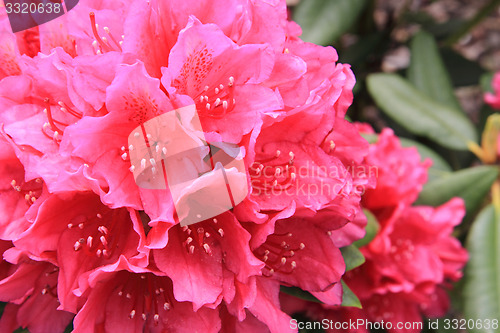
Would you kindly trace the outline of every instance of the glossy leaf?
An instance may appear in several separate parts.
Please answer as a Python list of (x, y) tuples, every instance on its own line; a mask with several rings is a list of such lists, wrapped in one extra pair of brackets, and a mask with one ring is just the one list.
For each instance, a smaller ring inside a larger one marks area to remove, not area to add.
[(365, 236), (361, 239), (353, 243), (357, 248), (361, 248), (363, 246), (367, 245), (376, 235), (380, 228), (379, 222), (378, 222), (376, 218), (371, 212), (366, 209), (363, 209), (363, 213), (364, 213), (367, 219), (366, 233)]
[(427, 159), (432, 160), (432, 165), (429, 171), (429, 174), (440, 175), (444, 175), (449, 172), (452, 172), (452, 169), (446, 160), (443, 158), (436, 152), (430, 148), (418, 142), (408, 139), (404, 138), (400, 138), (401, 145), (404, 147), (415, 147), (418, 151), (421, 157), (422, 162)]
[(318, 300), (318, 299), (308, 292), (301, 289), (297, 287), (293, 287), (285, 286), (281, 285), (283, 286), (280, 286), (280, 291), (284, 293), (304, 300), (309, 301), (320, 303), (322, 303), (322, 302)]
[(481, 75), (485, 73), (485, 71), (477, 62), (471, 61), (465, 58), (460, 54), (451, 49), (445, 48), (440, 50), (441, 56), (444, 62), (448, 72), (455, 87), (461, 87), (466, 86), (477, 85)]
[(367, 2), (367, 0), (308, 0), (306, 1), (301, 1), (294, 11), (293, 19), (302, 27), (303, 33), (301, 37), (304, 41), (323, 45), (327, 45), (333, 42), (349, 29), (357, 19)]
[(432, 164), (428, 171), (428, 182), (441, 178), (445, 176), (453, 171), (451, 167), (445, 159), (440, 155), (436, 152), (430, 148), (422, 144), (412, 140), (404, 138), (400, 138), (401, 144), (404, 147), (415, 147), (421, 157), (421, 161), (424, 161), (428, 159), (432, 160)]
[(349, 245), (340, 249), (346, 265), (346, 271), (352, 270), (353, 269), (361, 265), (365, 262), (365, 259), (363, 255), (357, 247), (353, 245)]
[(378, 134), (361, 133), (361, 136), (371, 144), (376, 143), (378, 140)]
[(488, 92), (493, 92), (492, 83), (494, 75), (494, 73), (490, 72), (489, 73), (483, 74), (480, 79), (480, 85), (483, 91)]
[(452, 83), (448, 73), (439, 53), (438, 47), (432, 35), (423, 31), (419, 31), (413, 38), (411, 42), (411, 62), (407, 73), (409, 81), (413, 83), (420, 91), (436, 101), (448, 106), (453, 110), (459, 113), (463, 113), (460, 105), (454, 93)]
[(498, 168), (494, 166), (478, 166), (451, 173), (443, 177), (427, 183), (424, 187), (416, 203), (418, 205), (424, 205), (437, 206), (442, 204), (454, 197), (462, 197), (465, 202), (467, 213), (471, 214), (477, 210), (485, 198), (498, 175)]
[[(467, 319), (482, 320), (484, 325), (484, 319), (499, 319), (500, 313), (500, 219), (499, 212), (494, 209), (493, 205), (489, 205), (479, 214), (470, 231), (467, 242), (467, 247), (470, 257), (465, 276), (464, 296), (465, 316)], [(478, 329), (474, 328), (468, 332), (500, 332), (500, 329)]]
[(390, 117), (411, 133), (426, 137), (436, 142), (445, 147), (460, 150), (466, 150), (468, 141), (476, 141), (477, 137), (475, 129), (469, 119), (464, 115), (458, 113), (451, 108), (435, 101), (414, 87), (410, 82), (395, 74), (372, 74), (367, 78), (368, 89), (378, 106)]
[(341, 280), (343, 289), (342, 301), (341, 305), (344, 306), (362, 308), (360, 300), (358, 298), (347, 285), (343, 280)]
[(367, 63), (367, 57), (371, 56), (375, 53), (380, 49), (380, 45), (387, 41), (383, 38), (387, 36), (382, 32), (375, 32), (365, 36), (361, 37), (358, 41), (346, 49), (342, 50), (342, 51), (339, 55), (340, 62), (349, 64), (355, 68), (359, 66), (363, 65)]

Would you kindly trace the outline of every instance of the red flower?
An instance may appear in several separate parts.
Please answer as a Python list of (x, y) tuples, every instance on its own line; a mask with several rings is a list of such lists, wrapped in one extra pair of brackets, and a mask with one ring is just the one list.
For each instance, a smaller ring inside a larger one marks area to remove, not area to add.
[(50, 253), (56, 253), (59, 271), (58, 295), (63, 310), (76, 312), (78, 300), (73, 293), (80, 283), (81, 285), (91, 272), (98, 267), (115, 262), (121, 255), (138, 264), (147, 265), (148, 252), (145, 248), (143, 231), (141, 222), (135, 211), (132, 212), (125, 208), (111, 209), (100, 202), (99, 196), (91, 192), (70, 192), (51, 196), (41, 204), (37, 211), (35, 220), (28, 230), (15, 240), (15, 246), (38, 256)]
[(420, 156), (415, 148), (402, 148), (399, 141), (390, 129), (384, 129), (375, 144), (370, 145), (369, 153), (366, 159), (367, 163), (376, 167), (377, 179), (377, 186), (373, 189), (368, 189), (363, 199), (363, 207), (373, 210), (390, 207), (394, 207), (400, 204), (411, 204), (416, 200), (422, 188), (423, 184), (427, 182), (427, 170), (431, 165), (431, 161), (420, 162)]
[[(30, 332), (41, 333), (52, 331), (62, 332), (71, 320), (74, 315), (68, 312), (58, 310), (59, 303), (57, 293), (58, 267), (49, 262), (37, 261), (41, 258), (30, 259), (26, 254), (13, 247), (3, 252), (3, 256), (11, 263), (6, 277), (2, 274), (3, 278), (0, 282), (0, 301), (9, 302), (6, 306), (0, 321), (0, 330), (4, 332), (12, 332), (20, 327), (28, 328)], [(1, 266), (5, 266), (5, 260)]]
[(492, 82), (493, 93), (489, 92), (484, 95), (484, 99), (486, 103), (488, 103), (491, 107), (496, 109), (500, 109), (500, 72), (497, 72), (494, 76)]
[(162, 332), (166, 331), (179, 332), (187, 330), (195, 332), (218, 332), (220, 328), (220, 320), (216, 311), (208, 308), (202, 308), (195, 312), (191, 303), (177, 301), (173, 293), (171, 279), (158, 272), (154, 272), (129, 264), (123, 256), (115, 264), (101, 267), (89, 276), (89, 285), (80, 290), (86, 300), (84, 305), (75, 318), (74, 325), (74, 332), (106, 332), (118, 330), (122, 332)]

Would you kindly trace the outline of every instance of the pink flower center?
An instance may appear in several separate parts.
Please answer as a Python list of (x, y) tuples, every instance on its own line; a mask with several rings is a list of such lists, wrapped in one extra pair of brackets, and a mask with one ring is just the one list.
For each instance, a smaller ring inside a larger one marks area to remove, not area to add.
[(202, 93), (195, 97), (196, 107), (201, 116), (206, 116), (214, 118), (221, 118), (233, 109), (236, 103), (234, 96), (234, 77), (230, 76), (226, 82), (223, 82), (214, 86), (205, 86)]
[(43, 180), (38, 178), (25, 183), (24, 181), (18, 182), (13, 179), (10, 184), (14, 190), (24, 197), (28, 205), (32, 205), (40, 196), (42, 192), (42, 186)]
[[(163, 143), (148, 132), (147, 134), (145, 127), (141, 125), (142, 133), (136, 132), (134, 133), (134, 137), (138, 138), (145, 135), (145, 145), (138, 147), (131, 144), (127, 147), (123, 145), (120, 150), (122, 160), (129, 164), (130, 164), (130, 157), (131, 151), (138, 150), (135, 156), (141, 156), (140, 161), (140, 170), (143, 171), (147, 168), (151, 167), (152, 174), (155, 175), (159, 168), (163, 166), (167, 154), (167, 150), (166, 146), (170, 141), (167, 140)], [(129, 168), (130, 172), (134, 172), (136, 166), (132, 165)]]
[(219, 243), (220, 239), (224, 237), (224, 231), (222, 227), (218, 225), (218, 222), (216, 218), (213, 218), (212, 221), (206, 221), (202, 223), (198, 223), (192, 226), (187, 226), (181, 227), (185, 237), (184, 245), (186, 250), (189, 254), (193, 254), (197, 248), (202, 251), (211, 256), (212, 254), (212, 248), (215, 242)]
[(260, 192), (261, 191), (272, 191), (274, 193), (283, 191), (291, 187), (296, 179), (296, 169), (294, 165), (294, 156), (293, 152), (289, 152), (289, 159), (284, 162), (276, 164), (280, 159), (281, 153), (278, 149), (275, 155), (271, 157), (256, 161), (250, 166), (249, 171), (252, 187)]
[(169, 310), (174, 307), (174, 299), (171, 281), (165, 277), (160, 277), (150, 273), (137, 274), (121, 271), (116, 280), (120, 280), (115, 290), (119, 296), (124, 298), (124, 302), (130, 307), (130, 312), (128, 312), (128, 319), (134, 319), (137, 315), (145, 321), (152, 319), (156, 327), (158, 325), (162, 316), (166, 315)]
[(291, 274), (297, 266), (296, 261), (292, 259), (296, 254), (305, 248), (305, 244), (301, 242), (298, 242), (293, 239), (293, 234), (291, 232), (283, 234), (273, 234), (269, 236), (266, 242), (254, 251), (255, 256), (264, 262), (265, 266), (262, 273), (266, 276), (272, 276), (275, 272), (279, 272), (283, 274)]
[(83, 234), (89, 236), (78, 239), (73, 246), (74, 251), (83, 251), (86, 255), (91, 256), (108, 258), (112, 255), (113, 251), (118, 245), (118, 237), (114, 237), (117, 233), (113, 231), (113, 230), (119, 219), (115, 216), (116, 212), (109, 209), (107, 212), (97, 214), (91, 217), (87, 217), (80, 215), (72, 219), (70, 223), (67, 225), (68, 229), (78, 228), (81, 229)]
[[(48, 122), (44, 123), (42, 130), (43, 134), (50, 139), (54, 140), (57, 144), (61, 141), (61, 137), (64, 133), (63, 129), (70, 125), (62, 121), (57, 120), (54, 116), (52, 107), (49, 98), (45, 98), (44, 102), (45, 104), (45, 109), (42, 111), (46, 114)], [(57, 106), (54, 106), (59, 115), (68, 115), (80, 119), (83, 117), (82, 113), (76, 111), (71, 108), (61, 101), (59, 101)]]
[(413, 253), (415, 248), (412, 241), (407, 239), (403, 240), (404, 239), (398, 239), (395, 241), (395, 245), (392, 245), (390, 251), (396, 261), (399, 261), (403, 259), (407, 260), (411, 260), (413, 257)]
[(103, 29), (107, 35), (107, 37), (100, 37), (98, 30), (98, 24), (96, 23), (95, 14), (94, 12), (90, 12), (89, 15), (91, 23), (92, 31), (95, 39), (92, 44), (94, 48), (95, 54), (101, 54), (107, 52), (115, 51), (122, 52), (122, 48), (121, 46), (123, 42), (124, 36), (121, 36), (121, 40), (117, 41), (113, 35), (108, 27), (104, 27)]
[(22, 32), (22, 38), (24, 42), (26, 55), (27, 55), (32, 58), (36, 56), (40, 50), (40, 38), (39, 31), (38, 27), (30, 29), (29, 29)]
[(43, 274), (41, 278), (45, 283), (44, 287), (40, 291), (42, 295), (49, 295), (56, 299), (59, 303), (57, 293), (57, 276), (59, 272), (59, 268), (55, 266), (51, 265), (46, 265), (48, 266), (46, 270)]

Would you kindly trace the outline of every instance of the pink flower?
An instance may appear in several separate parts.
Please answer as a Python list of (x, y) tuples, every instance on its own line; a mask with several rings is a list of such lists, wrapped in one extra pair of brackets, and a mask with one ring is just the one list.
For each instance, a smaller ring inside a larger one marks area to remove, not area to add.
[[(93, 176), (104, 181), (107, 186), (103, 194), (103, 201), (113, 207), (127, 206), (138, 209), (143, 209), (138, 188), (130, 170), (130, 161), (126, 152), (128, 135), (138, 126), (147, 120), (173, 109), (172, 104), (161, 90), (159, 80), (149, 77), (145, 71), (143, 64), (137, 63), (133, 65), (123, 65), (119, 66), (113, 82), (106, 88), (106, 114), (101, 117), (85, 117), (72, 126), (67, 128), (68, 135), (62, 137), (61, 148), (64, 154), (81, 158), (88, 164)], [(111, 172), (110, 165), (115, 166)]]
[(497, 72), (494, 76), (492, 82), (493, 93), (489, 92), (488, 92), (484, 95), (484, 99), (486, 103), (490, 105), (491, 107), (496, 109), (500, 109), (500, 72)]
[(0, 330), (7, 332), (11, 332), (20, 327), (28, 328), (30, 332), (41, 333), (52, 331), (62, 332), (71, 320), (73, 316), (71, 313), (58, 310), (59, 303), (57, 295), (57, 288), (58, 268), (51, 263), (47, 262), (30, 259), (27, 254), (20, 251), (15, 248), (10, 248), (2, 254), (11, 264), (8, 275), (0, 281), (0, 300), (8, 303), (0, 320)]
[[(243, 135), (247, 134), (261, 122), (264, 114), (281, 108), (279, 96), (272, 90), (261, 85), (270, 75), (274, 64), (274, 54), (269, 46), (260, 44), (238, 46), (215, 25), (204, 25), (192, 16), (185, 29), (180, 32), (177, 42), (170, 52), (168, 68), (163, 71), (162, 83), (170, 92), (192, 97), (183, 103), (196, 105), (204, 131), (220, 133), (223, 142), (239, 143)], [(242, 124), (236, 127), (235, 123)]]
[[(447, 291), (462, 275), (461, 271), (467, 260), (467, 253), (456, 239), (451, 236), (453, 227), (461, 222), (465, 209), (461, 199), (454, 199), (438, 208), (426, 207), (409, 207), (399, 206), (393, 214), (381, 220), (382, 228), (373, 241), (361, 249), (367, 261), (361, 266), (345, 274), (345, 281), (361, 301), (363, 309), (335, 306), (341, 302), (329, 302), (330, 298), (325, 298), (323, 293), (312, 294), (327, 304), (312, 303), (281, 295), (284, 311), (291, 315), (301, 313), (316, 321), (326, 319), (342, 323), (366, 321), (374, 323), (383, 321), (392, 325), (390, 332), (420, 332), (418, 328), (408, 329), (397, 329), (397, 323), (417, 323), (422, 321), (422, 316), (429, 318), (437, 318), (445, 315), (449, 307)], [(354, 329), (349, 326), (341, 330), (330, 328), (327, 332), (369, 332), (362, 324)]]
[[(384, 130), (379, 136), (378, 142), (371, 145), (369, 153), (365, 160), (371, 162), (378, 170), (377, 187), (373, 189), (368, 188), (363, 198), (363, 206), (370, 209), (380, 223), (380, 229), (372, 241), (360, 249), (366, 260), (364, 264), (346, 273), (343, 278), (348, 285), (361, 301), (362, 309), (339, 307), (340, 300), (333, 288), (326, 293), (316, 292), (311, 293), (326, 304), (319, 304), (295, 300), (283, 295), (284, 309), (289, 314), (302, 313), (317, 321), (325, 319), (343, 323), (356, 322), (360, 319), (372, 322), (388, 322), (392, 324), (391, 332), (406, 332), (411, 331), (406, 329), (400, 330), (396, 329), (398, 322), (421, 322), (423, 316), (430, 318), (440, 317), (446, 314), (450, 303), (446, 291), (451, 288), (451, 283), (461, 279), (462, 270), (468, 258), (467, 253), (458, 240), (452, 236), (453, 228), (460, 223), (465, 213), (464, 201), (456, 197), (440, 207), (412, 206), (427, 178), (428, 161), (421, 163), (419, 154), (413, 149), (402, 148), (397, 137), (389, 130)], [(365, 220), (358, 216), (357, 223), (348, 223), (342, 228), (330, 231), (331, 236), (337, 246), (349, 245), (344, 240), (363, 234), (357, 231), (363, 228)], [(341, 330), (346, 332), (369, 331), (364, 327), (357, 327), (358, 330), (348, 327)], [(365, 132), (372, 132), (371, 128), (357, 124), (357, 128)], [(329, 331), (340, 331), (332, 327)], [(415, 327), (411, 332), (419, 332)]]
[(97, 116), (102, 114), (101, 110), (105, 101), (105, 90), (114, 77), (114, 71), (110, 71), (104, 74), (96, 70), (97, 66), (110, 65), (120, 59), (120, 55), (104, 55), (98, 59), (85, 57), (73, 59), (59, 48), (54, 50), (50, 55), (33, 59), (27, 59), (25, 73), (21, 76), (6, 78), (0, 82), (0, 102), (4, 108), (0, 117), (5, 131), (19, 149), (17, 155), (21, 159), (30, 178), (41, 177), (45, 179), (49, 188), (65, 189), (60, 183), (59, 177), (65, 178), (63, 174), (72, 173), (85, 165), (82, 160), (77, 161), (74, 157), (62, 156), (59, 147), (66, 128), (86, 115)]
[(15, 155), (14, 151), (6, 140), (0, 137), (0, 184), (2, 184), (2, 188), (0, 188), (0, 193), (2, 200), (0, 200), (0, 211), (2, 212), (0, 216), (0, 239), (7, 240), (14, 240), (30, 226), (25, 217), (25, 214), (41, 195), (43, 190), (43, 185), (40, 179), (28, 181), (25, 181), (25, 176), (24, 167)]
[(399, 141), (390, 130), (384, 130), (379, 136), (378, 142), (370, 146), (370, 151), (365, 160), (378, 167), (377, 188), (367, 190), (363, 198), (363, 206), (371, 210), (379, 222), (381, 227), (374, 239), (360, 250), (367, 260), (363, 265), (347, 273), (345, 279), (349, 286), (359, 298), (363, 306), (363, 311), (338, 310), (337, 315), (365, 318), (371, 321), (410, 322), (417, 322), (421, 320), (421, 316), (434, 317), (444, 316), (448, 308), (448, 300), (445, 289), (450, 287), (450, 282), (457, 281), (462, 275), (461, 271), (467, 260), (467, 253), (458, 240), (452, 237), (453, 228), (460, 223), (465, 213), (464, 202), (456, 197), (440, 207), (411, 207), (427, 178), (427, 170), (429, 162), (420, 162), (420, 157), (416, 150), (401, 148)]
[(382, 228), (373, 241), (361, 250), (367, 260), (362, 266), (346, 274), (346, 281), (360, 299), (363, 306), (363, 313), (370, 321), (391, 321), (394, 326), (393, 332), (399, 332), (395, 328), (397, 322), (419, 322), (422, 315), (432, 318), (442, 317), (448, 309), (449, 303), (445, 290), (451, 287), (450, 283), (458, 280), (462, 275), (461, 270), (467, 261), (467, 253), (462, 247), (459, 241), (451, 236), (454, 226), (459, 224), (465, 212), (463, 201), (459, 199), (454, 199), (444, 205), (435, 209), (431, 207), (407, 207), (400, 205), (390, 214), (385, 217), (379, 216)]
[(21, 73), (21, 70), (18, 61), (20, 54), (15, 35), (11, 34), (3, 33), (10, 30), (9, 22), (6, 15), (0, 18), (0, 28), (2, 32), (0, 35), (0, 79), (13, 75), (17, 75)]
[(154, 250), (155, 261), (159, 269), (167, 274), (172, 280), (174, 284), (174, 293), (177, 300), (194, 302), (195, 310), (206, 304), (219, 304), (223, 297), (228, 304), (233, 298), (227, 296), (227, 292), (232, 289), (238, 284), (246, 284), (251, 276), (259, 276), (264, 264), (253, 255), (249, 246), (250, 235), (240, 224), (229, 211), (212, 219), (189, 226), (181, 227), (177, 225), (169, 230), (169, 242), (163, 250)]
[(239, 284), (236, 289), (234, 300), (228, 304), (219, 306), (219, 315), (222, 321), (222, 325), (221, 332), (264, 332), (268, 331), (273, 333), (284, 332), (294, 332), (289, 325), (291, 318), (281, 310), (280, 305), (279, 294), (280, 286), (279, 282), (271, 279), (258, 277), (250, 279), (248, 283), (244, 284)]
[[(115, 1), (111, 4), (98, 1), (80, 1), (78, 6), (69, 13), (43, 25), (13, 34), (10, 26), (4, 6), (0, 12), (0, 25), (2, 33), (0, 37), (0, 78), (21, 74), (24, 61), (20, 56), (36, 57), (39, 51), (49, 55), (54, 48), (59, 47), (73, 57), (90, 53), (95, 54), (95, 49), (92, 45), (94, 38), (93, 34), (82, 34), (82, 27), (89, 28), (89, 12), (94, 12), (107, 22), (107, 27), (113, 28), (113, 32), (118, 36), (122, 36), (122, 24), (120, 19), (128, 8), (126, 1)], [(105, 36), (103, 27), (96, 30)]]
[(177, 301), (172, 290), (172, 281), (166, 276), (159, 272), (154, 272), (129, 264), (123, 256), (113, 265), (103, 266), (91, 274), (89, 278), (89, 285), (79, 291), (87, 298), (84, 305), (78, 313), (74, 322), (74, 332), (105, 331), (105, 332), (117, 330), (125, 332), (158, 332), (171, 331), (218, 332), (220, 328), (220, 321), (217, 311), (205, 307), (194, 312), (191, 303)]
[[(285, 40), (286, 6), (284, 1), (270, 1), (260, 0), (249, 2), (240, 0), (228, 1), (219, 0), (213, 1), (202, 0), (174, 1), (160, 1), (156, 0), (149, 3), (141, 1), (136, 1), (132, 3), (125, 25), (125, 38), (123, 48), (125, 52), (133, 54), (144, 63), (149, 74), (155, 77), (161, 77), (161, 67), (167, 67), (170, 63), (169, 53), (176, 43), (181, 30), (185, 28), (191, 14), (204, 24), (214, 23), (228, 37), (239, 45), (250, 44), (262, 44), (267, 43), (273, 46), (277, 51), (281, 51)], [(165, 43), (158, 44), (156, 40), (161, 40)], [(164, 17), (168, 17), (168, 24)], [(152, 49), (151, 45), (156, 45)]]
[[(292, 107), (305, 106), (318, 103), (318, 98), (320, 98), (329, 106), (334, 108), (332, 114), (323, 114), (323, 116), (330, 116), (329, 119), (336, 117), (344, 117), (348, 107), (352, 104), (352, 89), (355, 83), (355, 79), (349, 65), (338, 63), (338, 56), (336, 50), (331, 47), (323, 47), (309, 43), (305, 43), (293, 34), (293, 32), (289, 32), (289, 37), (285, 46), (284, 53), (291, 56), (283, 58), (290, 64), (294, 64), (292, 74), (299, 73), (304, 70), (303, 68), (304, 64), (307, 70), (300, 78), (293, 80), (284, 82), (279, 86), (285, 105)], [(274, 73), (279, 77), (282, 73), (275, 71)], [(330, 123), (327, 122), (324, 127), (327, 129)]]
[(91, 192), (70, 192), (52, 195), (39, 206), (36, 216), (29, 229), (17, 238), (15, 242), (16, 247), (38, 256), (50, 253), (56, 255), (59, 268), (58, 294), (62, 309), (75, 312), (78, 300), (73, 293), (80, 283), (86, 279), (91, 271), (101, 266), (114, 263), (121, 255), (138, 264), (147, 265), (147, 258), (148, 252), (143, 245), (144, 233), (140, 219), (136, 211), (130, 211), (125, 208), (111, 209), (100, 202), (99, 196)]
[(431, 164), (429, 160), (422, 162), (416, 148), (402, 148), (399, 141), (390, 129), (384, 129), (375, 144), (371, 145), (366, 161), (370, 165), (376, 166), (377, 180), (377, 186), (373, 189), (368, 189), (363, 199), (363, 207), (373, 210), (394, 207), (400, 204), (410, 204), (415, 201), (424, 184), (427, 180), (427, 170)]
[(176, 331), (217, 332), (221, 331), (234, 332), (246, 332), (243, 328), (253, 329), (260, 328), (268, 329), (272, 332), (284, 332), (289, 326), (289, 317), (280, 311), (278, 298), (279, 284), (273, 281), (260, 278), (254, 278), (247, 283), (238, 285), (232, 292), (236, 295), (233, 302), (241, 304), (247, 304), (248, 309), (240, 314), (234, 310), (234, 304), (222, 305), (216, 308), (203, 307), (194, 312), (192, 303), (177, 300), (174, 293), (172, 281), (161, 272), (148, 270), (129, 264), (122, 256), (116, 264), (102, 267), (91, 274), (88, 287), (79, 291), (86, 300), (83, 307), (79, 312), (74, 321), (75, 332), (86, 332), (90, 330), (114, 330), (118, 328), (127, 332), (145, 331), (150, 332)]
[[(261, 210), (270, 210), (281, 211), (290, 206), (293, 201), (297, 209), (308, 209), (315, 211), (322, 209), (338, 195), (346, 181), (351, 181), (345, 179), (346, 168), (339, 160), (331, 156), (321, 149), (320, 144), (313, 142), (308, 142), (306, 138), (286, 139), (285, 132), (290, 130), (288, 121), (284, 123), (278, 123), (263, 130), (257, 139), (255, 160), (249, 169), (252, 188), (252, 200), (256, 201)], [(297, 129), (294, 133), (308, 133)]]
[[(408, 207), (400, 206), (391, 214), (381, 218), (381, 229), (375, 238), (362, 251), (367, 261), (363, 266), (347, 274), (349, 286), (357, 293), (361, 299), (369, 299), (372, 295), (401, 294), (405, 295), (407, 299), (413, 299), (414, 307), (423, 311), (433, 303), (433, 296), (439, 286), (446, 286), (447, 282), (458, 280), (461, 276), (460, 270), (467, 260), (467, 254), (458, 241), (451, 236), (454, 226), (459, 224), (465, 212), (462, 199), (454, 199), (446, 204), (435, 209), (431, 207)], [(434, 316), (439, 316), (445, 313), (435, 313)]]
[(321, 229), (310, 221), (304, 219), (290, 218), (278, 221), (273, 234), (269, 235), (264, 243), (254, 250), (254, 254), (265, 263), (264, 275), (282, 282), (286, 285), (297, 286), (304, 290), (316, 292), (326, 291), (339, 281), (345, 270), (345, 266), (339, 249), (335, 247), (327, 231)]

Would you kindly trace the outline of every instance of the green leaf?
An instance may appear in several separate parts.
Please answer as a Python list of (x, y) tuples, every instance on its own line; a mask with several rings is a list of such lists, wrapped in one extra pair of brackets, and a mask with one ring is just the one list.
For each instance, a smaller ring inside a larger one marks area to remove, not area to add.
[(462, 25), (464, 21), (458, 18), (450, 18), (445, 22), (437, 22), (429, 13), (421, 11), (415, 12), (407, 11), (401, 15), (405, 21), (410, 24), (415, 23), (421, 26), (421, 30), (424, 30), (432, 34), (438, 41), (448, 36), (453, 33)]
[(441, 23), (434, 22), (434, 24), (430, 24), (425, 27), (425, 30), (431, 33), (439, 41), (443, 40), (451, 34), (457, 31), (463, 24), (465, 20), (458, 18), (451, 18), (446, 21)]
[(431, 159), (433, 162), (431, 169), (434, 168), (434, 169), (446, 172), (451, 172), (452, 169), (446, 160), (443, 158), (436, 152), (430, 148), (418, 142), (408, 139), (404, 138), (400, 138), (401, 146), (407, 148), (411, 147), (415, 147), (418, 151), (422, 161), (426, 159)]
[[(481, 320), (490, 319), (500, 319), (500, 219), (499, 212), (495, 210), (493, 206), (489, 205), (482, 210), (473, 224), (467, 240), (467, 247), (470, 258), (466, 270), (465, 276), (464, 297), (465, 315), (467, 319)], [(468, 332), (500, 332), (500, 329), (473, 329)]]
[(485, 71), (477, 62), (469, 60), (465, 58), (460, 54), (451, 49), (445, 48), (440, 50), (441, 56), (445, 64), (447, 71), (450, 76), (455, 87), (461, 87), (466, 86), (477, 85), (481, 76)]
[(411, 24), (415, 23), (425, 28), (429, 27), (428, 26), (436, 24), (435, 20), (429, 13), (421, 11), (404, 11), (402, 14), (402, 18), (404, 19), (405, 23), (409, 23)]
[(460, 150), (467, 150), (467, 144), (471, 141), (476, 141), (477, 135), (474, 126), (466, 116), (458, 113), (453, 109), (433, 100), (421, 92), (406, 80), (395, 74), (390, 74), (378, 73), (369, 75), (367, 79), (367, 85), (370, 93), (379, 107), (391, 118), (401, 125), (407, 130), (412, 133), (426, 137), (436, 142), (445, 147)]
[(378, 140), (378, 134), (372, 134), (364, 133), (360, 133), (363, 138), (368, 141), (368, 143), (372, 144), (377, 142)]
[(340, 248), (340, 250), (344, 259), (346, 266), (346, 271), (348, 271), (353, 269), (361, 265), (365, 262), (365, 259), (363, 255), (357, 247), (353, 245), (351, 245), (344, 247)]
[(309, 301), (320, 303), (322, 303), (322, 302), (318, 300), (318, 299), (308, 292), (301, 289), (297, 287), (290, 287), (281, 285), (280, 287), (280, 291), (284, 293), (304, 300)]
[(351, 27), (361, 13), (364, 7), (367, 3), (367, 0), (308, 0), (301, 1), (294, 11), (293, 20), (297, 22), (302, 28), (303, 33), (301, 37), (304, 41), (324, 45), (328, 45), (337, 39)]
[(357, 248), (360, 248), (366, 245), (373, 240), (377, 233), (380, 228), (379, 222), (378, 222), (376, 218), (369, 210), (363, 208), (363, 212), (367, 218), (366, 234), (363, 238), (353, 243)]
[(71, 333), (74, 329), (73, 325), (73, 321), (71, 321), (66, 328), (64, 332), (65, 333)]
[(341, 306), (354, 307), (358, 308), (362, 308), (361, 302), (358, 298), (347, 285), (342, 279), (341, 281), (343, 289), (342, 300)]
[(452, 83), (444, 64), (440, 56), (437, 44), (432, 36), (428, 32), (421, 31), (413, 37), (411, 44), (411, 62), (407, 74), (409, 81), (413, 83), (415, 87), (432, 99), (449, 107), (453, 110), (459, 113), (463, 113), (460, 105), (454, 93)]
[(432, 166), (428, 170), (428, 181), (432, 181), (438, 178), (441, 178), (449, 173), (453, 171), (447, 161), (443, 158), (436, 152), (430, 148), (418, 142), (408, 139), (404, 138), (400, 138), (401, 145), (404, 147), (415, 147), (418, 151), (421, 157), (421, 161), (428, 159), (432, 160)]
[(493, 92), (492, 83), (494, 75), (494, 73), (490, 72), (482, 75), (480, 79), (480, 83), (481, 87), (484, 92)]
[(494, 166), (478, 166), (473, 168), (463, 169), (449, 174), (443, 177), (427, 183), (423, 188), (416, 203), (418, 205), (423, 205), (438, 206), (457, 196), (463, 198), (465, 202), (467, 214), (471, 214), (477, 210), (490, 190), (491, 186), (498, 176), (498, 168)]
[(373, 55), (380, 48), (381, 44), (385, 42), (384, 38), (386, 37), (385, 32), (375, 32), (368, 35), (360, 37), (360, 39), (355, 43), (347, 48), (342, 50), (341, 54), (339, 54), (339, 61), (343, 63), (347, 63), (355, 68), (358, 66), (363, 65), (367, 63), (367, 58)]

